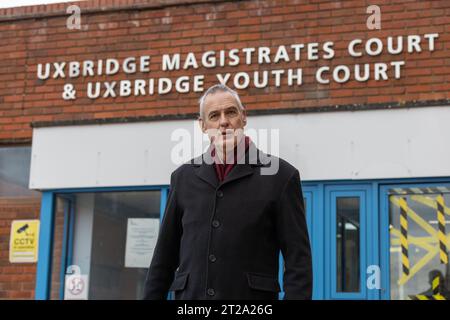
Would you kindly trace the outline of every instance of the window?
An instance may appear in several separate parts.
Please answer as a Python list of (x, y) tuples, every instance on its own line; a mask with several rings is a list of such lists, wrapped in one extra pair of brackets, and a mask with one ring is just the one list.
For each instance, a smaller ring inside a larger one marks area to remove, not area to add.
[(450, 194), (448, 189), (430, 188), (397, 188), (390, 191), (389, 204), (390, 262), (391, 299), (398, 300), (431, 300), (450, 299), (450, 270), (448, 261), (449, 239), (449, 216)]
[(358, 197), (338, 197), (336, 200), (336, 240), (337, 292), (360, 292), (360, 206)]
[(28, 184), (30, 171), (31, 149), (29, 146), (24, 147), (0, 147), (0, 198), (22, 197), (39, 196), (39, 193), (28, 189)]
[[(80, 268), (81, 275), (88, 275), (87, 291), (89, 299), (129, 299), (133, 300), (142, 298), (145, 279), (156, 242), (159, 229), (161, 190), (157, 190), (59, 194), (56, 199), (53, 256), (54, 272), (52, 276), (51, 298), (56, 299), (64, 299), (64, 293), (69, 288), (64, 288), (64, 278), (68, 266), (76, 266)], [(65, 225), (64, 220), (69, 221)]]
[(369, 246), (368, 237), (368, 227), (367, 220), (370, 203), (368, 195), (369, 186), (365, 185), (331, 185), (325, 189), (325, 196), (329, 195), (326, 199), (326, 204), (329, 211), (325, 213), (326, 222), (324, 231), (326, 235), (325, 240), (325, 253), (329, 252), (329, 258), (326, 254), (326, 262), (330, 274), (325, 274), (325, 281), (330, 281), (329, 299), (367, 299), (369, 293), (366, 283), (367, 276), (366, 269), (369, 264), (369, 250), (372, 250), (373, 241)]

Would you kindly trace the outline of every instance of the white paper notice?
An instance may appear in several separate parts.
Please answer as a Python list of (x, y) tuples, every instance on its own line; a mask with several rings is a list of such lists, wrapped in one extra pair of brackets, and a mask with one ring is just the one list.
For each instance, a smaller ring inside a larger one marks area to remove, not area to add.
[(159, 228), (159, 219), (141, 218), (129, 218), (127, 228), (125, 263), (125, 267), (130, 268), (148, 268), (150, 264), (156, 244)]

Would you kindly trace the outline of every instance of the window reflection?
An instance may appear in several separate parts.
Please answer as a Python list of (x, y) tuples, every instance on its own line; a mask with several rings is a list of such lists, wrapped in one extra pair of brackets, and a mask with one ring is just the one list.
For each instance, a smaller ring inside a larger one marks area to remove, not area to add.
[[(59, 249), (63, 247), (60, 242), (65, 238), (61, 235), (64, 229), (55, 227), (54, 260), (54, 266), (63, 260), (79, 267), (81, 274), (88, 276), (88, 299), (114, 300), (121, 299), (133, 300), (142, 298), (143, 286), (149, 265), (151, 260), (159, 229), (160, 205), (160, 190), (150, 191), (83, 193), (71, 195), (74, 215), (73, 232), (73, 248), (67, 248), (67, 252), (73, 252), (72, 256), (64, 258)], [(62, 223), (57, 223), (65, 210), (70, 211), (67, 201), (63, 201), (62, 196), (58, 196), (56, 219), (56, 224), (63, 228)], [(52, 285), (52, 297), (57, 298), (63, 285), (55, 274)]]
[(336, 240), (337, 292), (360, 292), (360, 206), (358, 197), (340, 197), (336, 199)]
[(15, 147), (0, 147), (0, 197), (18, 197), (39, 196), (39, 193), (35, 191), (29, 190), (28, 186), (30, 170), (31, 154), (31, 147), (27, 146), (19, 146)]
[[(440, 193), (424, 188), (415, 188), (413, 189), (395, 189), (395, 194), (389, 196), (390, 228), (390, 261), (391, 299), (398, 300), (450, 300), (450, 272), (449, 263), (443, 263), (442, 259), (448, 256), (450, 241), (449, 231), (450, 227), (449, 220), (450, 193)], [(443, 205), (442, 216), (438, 217), (438, 203), (439, 197)], [(438, 235), (441, 226), (442, 237)]]

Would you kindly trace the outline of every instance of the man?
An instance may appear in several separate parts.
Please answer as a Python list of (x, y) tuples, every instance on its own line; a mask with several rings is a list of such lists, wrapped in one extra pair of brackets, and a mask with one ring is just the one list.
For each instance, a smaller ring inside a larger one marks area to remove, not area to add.
[[(277, 299), (280, 288), (278, 281), (279, 253), (281, 249), (285, 263), (283, 282), (285, 299), (310, 299), (312, 294), (312, 276), (311, 255), (299, 174), (298, 170), (283, 160), (263, 153), (242, 133), (246, 122), (246, 113), (236, 92), (224, 85), (215, 85), (207, 90), (200, 100), (200, 114), (199, 123), (203, 132), (208, 133), (211, 143), (207, 152), (180, 167), (172, 173), (169, 197), (159, 236), (145, 284), (144, 299), (165, 299), (169, 291), (174, 291), (176, 299)], [(276, 171), (268, 169), (273, 163), (277, 163)]]

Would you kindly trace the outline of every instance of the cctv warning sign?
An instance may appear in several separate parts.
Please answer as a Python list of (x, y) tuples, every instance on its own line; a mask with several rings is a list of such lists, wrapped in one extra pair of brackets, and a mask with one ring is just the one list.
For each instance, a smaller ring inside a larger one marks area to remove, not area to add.
[(39, 230), (39, 220), (16, 220), (12, 222), (11, 231), (9, 253), (9, 259), (11, 263), (32, 263), (37, 262), (38, 252)]

